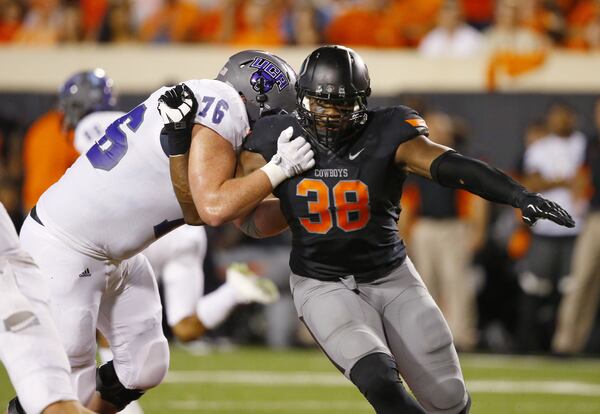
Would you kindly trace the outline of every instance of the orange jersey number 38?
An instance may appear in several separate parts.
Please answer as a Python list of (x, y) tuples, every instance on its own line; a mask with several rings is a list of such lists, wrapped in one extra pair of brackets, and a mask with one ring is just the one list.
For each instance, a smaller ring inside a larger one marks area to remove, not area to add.
[(308, 201), (308, 212), (313, 218), (300, 218), (301, 225), (310, 233), (327, 234), (335, 225), (346, 233), (362, 229), (366, 226), (370, 218), (370, 211), (368, 185), (359, 180), (340, 180), (331, 190), (324, 181), (317, 179), (304, 179), (296, 186), (296, 195), (304, 197), (315, 194), (317, 198)]

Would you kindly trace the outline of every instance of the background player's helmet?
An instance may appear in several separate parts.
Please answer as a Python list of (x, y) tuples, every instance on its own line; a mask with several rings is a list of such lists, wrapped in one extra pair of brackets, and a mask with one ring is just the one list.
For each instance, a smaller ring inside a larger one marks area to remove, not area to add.
[(307, 132), (329, 148), (338, 149), (356, 133), (360, 130), (367, 120), (367, 97), (371, 94), (369, 73), (367, 67), (360, 56), (354, 50), (341, 46), (334, 45), (320, 47), (315, 50), (306, 58), (302, 64), (296, 88), (297, 96), (297, 108), (299, 120)]
[(105, 111), (114, 109), (116, 102), (116, 98), (113, 93), (113, 82), (102, 69), (96, 69), (92, 70), (79, 72), (71, 76), (62, 86), (59, 91), (59, 109), (64, 113), (63, 126), (66, 129), (73, 129), (82, 118), (90, 113), (98, 111)]
[(282, 59), (268, 52), (256, 50), (246, 50), (231, 56), (226, 64), (220, 71), (216, 79), (228, 83), (237, 90), (244, 100), (251, 125), (263, 115), (278, 113), (290, 113), (294, 111), (296, 98), (294, 87), (297, 77), (293, 68)]

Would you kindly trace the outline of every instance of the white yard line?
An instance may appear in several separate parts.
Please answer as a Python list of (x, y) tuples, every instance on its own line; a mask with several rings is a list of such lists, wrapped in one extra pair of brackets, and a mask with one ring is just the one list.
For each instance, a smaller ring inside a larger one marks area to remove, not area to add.
[[(581, 358), (566, 358), (562, 359), (556, 358), (552, 359), (542, 356), (524, 356), (502, 355), (462, 354), (460, 357), (462, 367), (483, 368), (508, 368), (512, 370), (536, 370), (543, 366), (547, 367), (550, 363), (559, 366), (571, 366), (576, 365), (578, 369), (600, 370), (600, 360), (587, 359)], [(510, 367), (506, 365), (510, 363)]]
[(473, 380), (467, 382), (467, 387), (470, 392), (510, 394), (554, 394), (567, 395), (590, 396), (600, 396), (600, 384), (595, 384), (573, 381), (530, 381), (498, 380)]
[[(330, 373), (320, 373), (301, 371), (282, 372), (278, 371), (171, 371), (164, 382), (174, 384), (204, 383), (221, 384), (244, 384), (256, 386), (267, 386), (271, 387), (286, 386), (317, 386), (336, 387), (353, 386), (342, 374)], [(600, 396), (600, 385), (574, 381), (542, 381), (494, 380), (473, 380), (467, 382), (467, 387), (471, 392), (490, 393), (547, 394), (579, 395), (584, 396)]]
[[(343, 411), (354, 410), (362, 408), (367, 412), (369, 411), (369, 406), (367, 402), (362, 403), (339, 401), (307, 400), (273, 401), (228, 401), (210, 400), (206, 401), (198, 400), (189, 400), (185, 401), (170, 401), (166, 403), (167, 407), (175, 410), (196, 411), (200, 410), (225, 411), (246, 412), (244, 411), (259, 412), (272, 411), (276, 412), (295, 411), (318, 411), (322, 412), (325, 408), (328, 412), (335, 411)], [(165, 408), (163, 404), (161, 408)]]
[(209, 383), (232, 384), (248, 384), (260, 386), (278, 386), (301, 385), (340, 386), (352, 385), (343, 375), (334, 373), (318, 373), (306, 371), (292, 371), (288, 372), (276, 371), (171, 371), (164, 382), (171, 383)]

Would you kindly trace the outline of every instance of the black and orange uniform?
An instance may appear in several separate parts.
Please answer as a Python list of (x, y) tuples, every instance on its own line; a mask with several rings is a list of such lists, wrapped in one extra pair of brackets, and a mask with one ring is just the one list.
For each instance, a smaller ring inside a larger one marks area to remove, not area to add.
[[(369, 111), (367, 123), (345, 147), (335, 152), (314, 139), (311, 143), (315, 154), (316, 164), (314, 168), (281, 184), (273, 192), (280, 199), (282, 211), (292, 231), (293, 238), (290, 266), (293, 272), (299, 275), (324, 280), (328, 280), (353, 275), (357, 281), (373, 280), (385, 275), (402, 263), (406, 256), (405, 247), (398, 233), (396, 224), (400, 213), (399, 203), (406, 174), (396, 166), (394, 158), (399, 145), (419, 135), (428, 134), (424, 120), (412, 109), (404, 105)], [(267, 161), (276, 153), (278, 133), (292, 125), (294, 129), (294, 136), (307, 135), (293, 115), (265, 117), (258, 121), (252, 134), (245, 143), (245, 150), (260, 153)]]
[[(468, 412), (468, 397), (449, 329), (407, 255), (397, 228), (403, 184), (407, 175), (395, 162), (397, 148), (404, 143), (428, 132), (425, 122), (413, 109), (403, 106), (367, 110), (367, 121), (335, 151), (315, 137), (292, 115), (266, 117), (258, 120), (244, 145), (245, 150), (260, 153), (267, 161), (275, 154), (279, 133), (292, 125), (295, 136), (303, 135), (309, 140), (315, 153), (316, 167), (280, 184), (274, 191), (292, 233), (290, 286), (297, 313), (333, 364), (350, 379), (372, 404), (378, 414), (396, 413), (421, 414), (434, 411), (445, 414)], [(398, 374), (409, 384), (423, 409), (405, 392)]]

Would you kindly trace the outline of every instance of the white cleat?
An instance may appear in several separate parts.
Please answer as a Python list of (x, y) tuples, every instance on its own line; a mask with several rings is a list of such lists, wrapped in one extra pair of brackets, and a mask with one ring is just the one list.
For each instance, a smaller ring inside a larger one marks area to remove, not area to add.
[(279, 298), (279, 293), (278, 289), (272, 281), (264, 277), (260, 277), (250, 270), (246, 263), (233, 263), (227, 268), (226, 273), (227, 282), (234, 288), (241, 303), (253, 303), (270, 304), (276, 302)]

